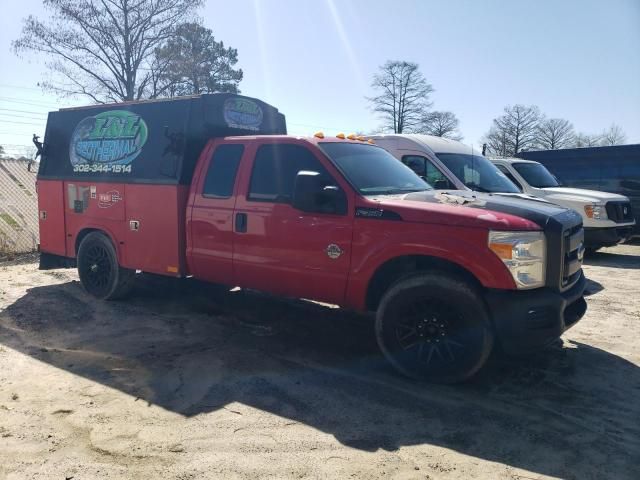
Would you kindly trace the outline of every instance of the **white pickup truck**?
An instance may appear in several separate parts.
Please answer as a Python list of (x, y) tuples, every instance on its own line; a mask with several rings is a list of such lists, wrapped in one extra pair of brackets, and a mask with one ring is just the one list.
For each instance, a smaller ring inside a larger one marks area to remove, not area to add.
[(497, 158), (490, 161), (519, 188), (522, 192), (577, 211), (582, 216), (585, 233), (585, 246), (588, 251), (593, 251), (605, 246), (612, 246), (626, 240), (631, 236), (635, 222), (629, 199), (625, 196), (600, 191), (562, 187), (556, 178), (540, 163), (533, 161), (514, 158)]

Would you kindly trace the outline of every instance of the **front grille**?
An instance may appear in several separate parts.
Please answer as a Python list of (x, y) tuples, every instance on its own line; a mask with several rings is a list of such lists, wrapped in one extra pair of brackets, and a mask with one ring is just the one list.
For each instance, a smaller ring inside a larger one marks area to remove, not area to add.
[(630, 202), (626, 201), (611, 201), (607, 202), (605, 206), (608, 218), (616, 223), (625, 223), (633, 221), (634, 218)]
[(584, 231), (581, 225), (577, 225), (568, 229), (563, 232), (563, 251), (562, 274), (561, 280), (562, 282), (562, 288), (567, 288), (575, 283), (579, 279), (581, 270), (584, 253)]

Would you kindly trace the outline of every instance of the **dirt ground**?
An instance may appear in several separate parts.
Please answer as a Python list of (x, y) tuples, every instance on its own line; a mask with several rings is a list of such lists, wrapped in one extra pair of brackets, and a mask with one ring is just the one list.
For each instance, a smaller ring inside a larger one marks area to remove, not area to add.
[(564, 342), (523, 361), (495, 357), (474, 381), (462, 386), (448, 387), (418, 384), (397, 376), (379, 357), (368, 318), (308, 302), (275, 299), (250, 292), (219, 292), (191, 282), (170, 282), (148, 277), (127, 302), (95, 302), (84, 293), (73, 270), (38, 271), (33, 257), (0, 265), (0, 479), (137, 479), (266, 478), (533, 479), (554, 477), (582, 479), (638, 479), (640, 469), (640, 244), (609, 249), (590, 258), (585, 268), (589, 280), (588, 315), (564, 336)]

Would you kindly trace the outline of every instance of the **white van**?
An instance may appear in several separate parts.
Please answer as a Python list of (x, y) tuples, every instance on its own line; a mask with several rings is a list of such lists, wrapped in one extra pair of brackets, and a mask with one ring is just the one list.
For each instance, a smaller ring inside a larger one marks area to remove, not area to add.
[(632, 234), (635, 223), (630, 201), (627, 197), (622, 195), (592, 190), (562, 187), (558, 180), (547, 170), (545, 166), (537, 162), (515, 158), (497, 158), (491, 160), (523, 193), (542, 198), (559, 205), (574, 209), (583, 216), (583, 223), (585, 230), (585, 244), (587, 249), (592, 251), (605, 246), (611, 246), (628, 239)]
[[(585, 229), (585, 246), (590, 252), (605, 246), (612, 246), (629, 238), (635, 223), (629, 201), (625, 196), (588, 190), (566, 189), (562, 192), (548, 192), (530, 185), (512, 168), (507, 160), (495, 160), (496, 166), (476, 149), (460, 142), (439, 137), (417, 134), (390, 134), (371, 136), (376, 143), (415, 171), (436, 189), (469, 189), (480, 192), (522, 197), (555, 203), (577, 211), (582, 216)], [(555, 184), (556, 189), (560, 186), (555, 179), (547, 172)], [(525, 163), (524, 160), (513, 159), (513, 161)], [(525, 184), (531, 188), (524, 188)]]
[(524, 194), (486, 158), (476, 149), (460, 142), (439, 137), (417, 134), (391, 134), (387, 135), (375, 135), (371, 137), (377, 145), (382, 147), (413, 170), (437, 190), (472, 190), (478, 192), (497, 193), (542, 201), (537, 198)]

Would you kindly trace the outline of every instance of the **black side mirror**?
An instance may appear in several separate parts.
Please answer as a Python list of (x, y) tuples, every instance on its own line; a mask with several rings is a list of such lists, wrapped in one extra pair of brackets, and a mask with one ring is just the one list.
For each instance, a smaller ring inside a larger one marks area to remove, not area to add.
[(345, 214), (347, 210), (347, 203), (346, 196), (340, 188), (334, 185), (328, 184), (327, 179), (318, 172), (308, 171), (301, 171), (296, 175), (292, 201), (292, 206), (297, 209), (306, 212), (312, 213)]

